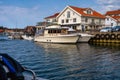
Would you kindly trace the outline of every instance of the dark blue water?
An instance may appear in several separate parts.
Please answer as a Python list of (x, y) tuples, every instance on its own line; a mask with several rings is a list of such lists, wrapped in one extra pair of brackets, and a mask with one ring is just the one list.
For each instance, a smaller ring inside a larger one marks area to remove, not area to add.
[(108, 46), (94, 45), (90, 45), (86, 43), (76, 44), (56, 44), (40, 43), (36, 43), (31, 41), (21, 40), (12, 40), (5, 38), (2, 37), (0, 40), (0, 53), (6, 53), (10, 55), (10, 56), (14, 58), (24, 66), (29, 68), (35, 71), (38, 77), (46, 78), (52, 80), (120, 80), (120, 46), (111, 46), (113, 45)]

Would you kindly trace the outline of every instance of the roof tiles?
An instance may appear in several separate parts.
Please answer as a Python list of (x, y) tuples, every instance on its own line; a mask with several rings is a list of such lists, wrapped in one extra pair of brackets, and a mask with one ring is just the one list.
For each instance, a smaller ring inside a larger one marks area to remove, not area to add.
[(59, 14), (60, 13), (55, 13), (54, 15), (46, 17), (45, 19), (54, 18), (56, 18)]
[(120, 8), (119, 10), (109, 11), (107, 11), (105, 15), (113, 15), (120, 14)]
[[(100, 18), (105, 18), (105, 16), (95, 11), (90, 8), (81, 8), (73, 6), (68, 6), (70, 7), (77, 12), (83, 16), (95, 17)], [(87, 14), (83, 11), (86, 11), (88, 9), (92, 10), (93, 13), (91, 14)]]

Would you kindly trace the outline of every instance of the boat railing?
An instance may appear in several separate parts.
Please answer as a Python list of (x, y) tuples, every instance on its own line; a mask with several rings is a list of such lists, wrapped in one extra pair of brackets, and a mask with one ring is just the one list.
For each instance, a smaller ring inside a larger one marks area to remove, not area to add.
[(24, 68), (24, 72), (27, 72), (32, 74), (33, 78), (32, 80), (37, 80), (36, 77), (36, 75), (32, 70)]

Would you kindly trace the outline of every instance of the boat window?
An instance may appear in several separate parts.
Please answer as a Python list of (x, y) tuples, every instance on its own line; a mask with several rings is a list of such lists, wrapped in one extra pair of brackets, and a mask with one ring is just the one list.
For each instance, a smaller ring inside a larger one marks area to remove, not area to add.
[(48, 30), (48, 33), (61, 33), (61, 30)]
[(58, 33), (61, 33), (61, 30), (58, 30)]
[(56, 33), (56, 30), (53, 30), (53, 33)]
[(52, 30), (48, 30), (48, 33), (52, 33)]
[(66, 33), (66, 30), (62, 30), (61, 33)]

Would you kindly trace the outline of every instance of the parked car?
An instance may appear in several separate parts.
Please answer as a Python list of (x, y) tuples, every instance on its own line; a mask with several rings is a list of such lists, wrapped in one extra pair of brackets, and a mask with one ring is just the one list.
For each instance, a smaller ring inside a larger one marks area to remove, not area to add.
[(112, 27), (106, 27), (104, 28), (103, 28), (99, 31), (102, 32), (111, 32), (112, 31)]
[(113, 32), (120, 31), (120, 26), (116, 26), (112, 28), (112, 30)]

